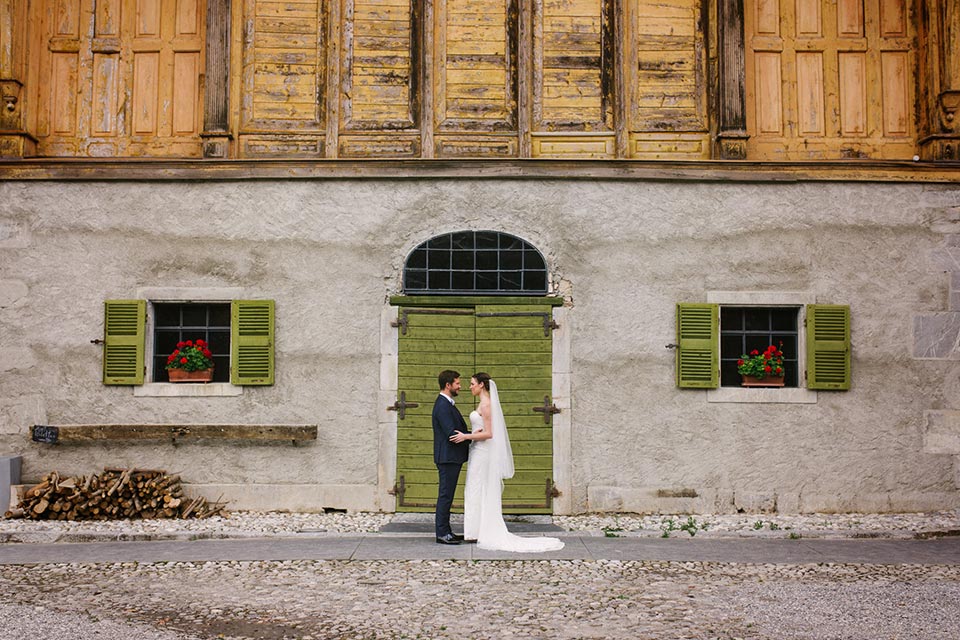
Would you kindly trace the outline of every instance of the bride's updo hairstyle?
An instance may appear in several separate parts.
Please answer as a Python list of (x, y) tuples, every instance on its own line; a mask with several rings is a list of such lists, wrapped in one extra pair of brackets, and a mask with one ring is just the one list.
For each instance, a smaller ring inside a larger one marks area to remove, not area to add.
[(491, 377), (488, 373), (482, 372), (478, 372), (472, 376), (478, 383), (482, 384), (485, 390), (489, 392), (490, 390), (490, 385)]

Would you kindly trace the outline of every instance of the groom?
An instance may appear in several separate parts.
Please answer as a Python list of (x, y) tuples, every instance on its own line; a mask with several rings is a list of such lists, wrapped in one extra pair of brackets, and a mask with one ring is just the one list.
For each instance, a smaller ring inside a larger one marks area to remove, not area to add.
[(436, 542), (442, 544), (457, 545), (463, 541), (463, 536), (453, 534), (450, 524), (450, 512), (462, 465), (467, 461), (469, 449), (468, 442), (456, 443), (450, 442), (449, 438), (454, 435), (454, 431), (468, 432), (466, 424), (454, 401), (461, 387), (460, 373), (450, 370), (443, 370), (438, 377), (440, 393), (435, 402), (432, 413), (432, 422), (434, 437), (434, 458), (439, 474), (439, 486), (435, 518)]

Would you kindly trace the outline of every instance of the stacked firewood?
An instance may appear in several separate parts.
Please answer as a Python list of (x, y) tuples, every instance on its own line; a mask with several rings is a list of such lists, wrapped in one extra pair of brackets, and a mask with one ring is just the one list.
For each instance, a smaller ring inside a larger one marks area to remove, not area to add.
[(63, 478), (55, 471), (44, 477), (41, 483), (27, 490), (18, 507), (6, 512), (5, 517), (12, 518), (63, 520), (91, 520), (167, 518), (206, 518), (217, 514), (226, 515), (224, 503), (212, 503), (201, 497), (190, 499), (185, 497), (179, 476), (159, 470), (106, 468), (101, 474)]

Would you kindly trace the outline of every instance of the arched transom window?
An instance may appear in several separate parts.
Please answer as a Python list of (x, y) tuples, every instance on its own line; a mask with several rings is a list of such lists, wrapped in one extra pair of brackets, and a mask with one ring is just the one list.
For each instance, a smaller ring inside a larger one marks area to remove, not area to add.
[(545, 261), (542, 255), (534, 246), (515, 236), (495, 231), (459, 231), (434, 237), (415, 248), (408, 257), (404, 269), (404, 291), (408, 294), (472, 294), (495, 295), (544, 295), (547, 291), (547, 274)]

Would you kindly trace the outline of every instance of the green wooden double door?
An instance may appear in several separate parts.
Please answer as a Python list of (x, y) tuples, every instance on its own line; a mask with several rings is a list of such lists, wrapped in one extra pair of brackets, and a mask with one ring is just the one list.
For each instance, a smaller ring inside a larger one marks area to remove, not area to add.
[[(505, 481), (503, 498), (504, 510), (511, 513), (551, 513), (553, 487), (552, 424), (552, 307), (548, 305), (476, 304), (456, 307), (400, 307), (397, 325), (399, 333), (398, 410), (397, 477), (397, 511), (433, 511), (437, 495), (437, 472), (433, 459), (432, 408), (439, 391), (437, 378), (441, 370), (452, 369), (461, 373), (462, 391), (455, 401), (466, 421), (477, 403), (468, 390), (470, 375), (487, 371), (496, 382), (513, 449), (516, 471), (513, 478)], [(454, 509), (462, 509), (465, 465), (454, 501)]]

